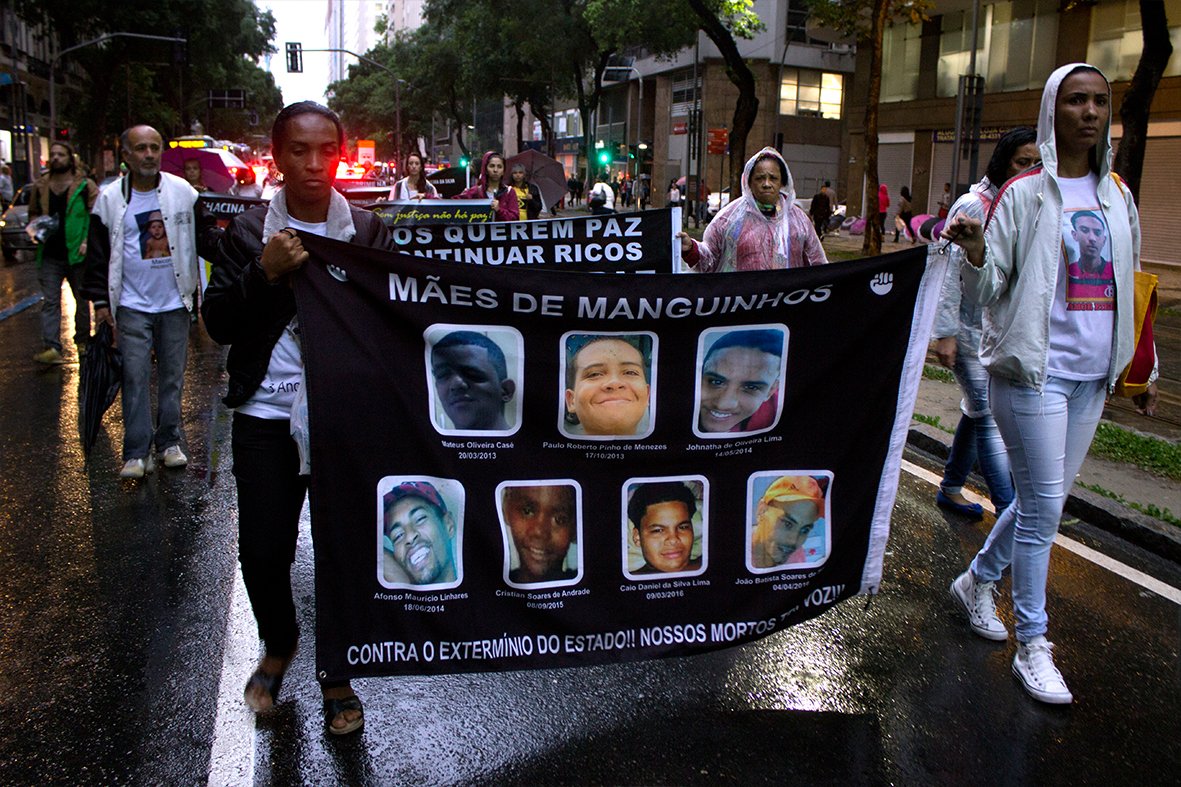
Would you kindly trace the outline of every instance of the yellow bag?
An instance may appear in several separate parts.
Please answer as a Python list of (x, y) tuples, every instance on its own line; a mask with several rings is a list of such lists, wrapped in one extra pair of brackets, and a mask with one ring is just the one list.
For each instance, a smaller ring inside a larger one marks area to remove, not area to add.
[(1134, 313), (1133, 318), (1135, 330), (1133, 358), (1121, 374), (1115, 385), (1115, 393), (1120, 396), (1131, 397), (1142, 394), (1147, 390), (1150, 376), (1155, 365), (1155, 349), (1153, 337), (1153, 326), (1157, 310), (1157, 290), (1158, 276), (1134, 270)]

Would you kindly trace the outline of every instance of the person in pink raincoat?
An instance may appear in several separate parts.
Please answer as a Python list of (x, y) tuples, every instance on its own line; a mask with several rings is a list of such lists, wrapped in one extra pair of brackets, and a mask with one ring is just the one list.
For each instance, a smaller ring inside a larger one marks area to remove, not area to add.
[(787, 164), (777, 150), (767, 147), (748, 160), (744, 168), (742, 180), (742, 198), (732, 201), (719, 212), (706, 228), (702, 242), (697, 242), (683, 232), (678, 233), (685, 262), (703, 273), (782, 269), (826, 264), (827, 259), (808, 214), (794, 204), (795, 191)]

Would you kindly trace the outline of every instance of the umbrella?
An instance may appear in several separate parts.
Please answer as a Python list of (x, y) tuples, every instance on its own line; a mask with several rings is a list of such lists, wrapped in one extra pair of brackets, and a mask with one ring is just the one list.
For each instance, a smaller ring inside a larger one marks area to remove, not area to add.
[(184, 161), (195, 158), (202, 166), (202, 181), (212, 191), (220, 193), (230, 193), (236, 181), (236, 168), (247, 169), (245, 163), (231, 152), (217, 148), (178, 148), (166, 150), (161, 157), (161, 167), (162, 171), (184, 178)]
[(556, 205), (568, 192), (566, 172), (560, 162), (535, 150), (528, 149), (506, 160), (506, 169), (505, 173), (506, 183), (514, 164), (520, 163), (525, 166), (526, 180), (538, 187), (544, 202), (548, 206)]
[(122, 353), (113, 346), (113, 330), (107, 322), (101, 322), (87, 346), (82, 363), (80, 426), (84, 451), (88, 455), (95, 441), (102, 418), (120, 390), (122, 378)]
[[(678, 189), (681, 190), (682, 194), (685, 194), (687, 187), (687, 180), (686, 176), (681, 176), (676, 182)], [(708, 197), (712, 192), (708, 186), (703, 183), (702, 186), (704, 193), (704, 197)]]

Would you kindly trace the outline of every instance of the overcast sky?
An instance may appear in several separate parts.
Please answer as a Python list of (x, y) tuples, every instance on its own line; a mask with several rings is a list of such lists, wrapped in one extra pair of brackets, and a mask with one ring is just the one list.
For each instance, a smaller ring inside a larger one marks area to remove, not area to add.
[(304, 49), (322, 49), (328, 46), (325, 22), (327, 11), (327, 0), (255, 0), (256, 6), (273, 11), (276, 22), (276, 37), (274, 43), (278, 51), (271, 59), (269, 66), (264, 60), (263, 67), (270, 70), (282, 92), (284, 104), (307, 100), (325, 103), (324, 92), (328, 83), (328, 53), (308, 53), (304, 55), (304, 72), (300, 74), (291, 74), (286, 71), (285, 42), (300, 42)]

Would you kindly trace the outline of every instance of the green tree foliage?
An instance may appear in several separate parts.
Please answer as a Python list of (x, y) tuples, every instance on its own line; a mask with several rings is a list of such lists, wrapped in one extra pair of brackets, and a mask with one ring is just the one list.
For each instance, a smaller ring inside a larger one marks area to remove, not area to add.
[[(149, 122), (168, 135), (185, 135), (194, 119), (208, 124), (205, 132), (221, 138), (249, 134), (247, 113), (255, 110), (266, 127), (283, 103), (271, 76), (256, 65), (261, 57), (274, 53), (275, 20), (269, 11), (263, 12), (250, 0), (157, 0), (147, 7), (99, 0), (13, 0), (17, 14), (56, 33), (61, 50), (108, 33), (123, 32), (187, 38), (187, 46), (122, 37), (74, 51), (64, 58), (79, 65), (88, 77), (80, 101), (59, 101), (59, 123), (76, 128), (82, 149), (93, 154), (130, 123)], [(209, 89), (245, 89), (249, 92), (246, 111), (207, 110), (206, 96)]]
[(934, 5), (927, 0), (812, 0), (808, 6), (812, 14), (822, 25), (839, 31), (846, 36), (855, 37), (860, 47), (869, 49), (870, 55), (868, 94), (865, 115), (865, 187), (866, 199), (865, 214), (867, 218), (863, 249), (866, 255), (880, 254), (883, 233), (876, 219), (879, 213), (878, 200), (878, 109), (880, 97), (884, 29), (897, 21), (916, 23), (926, 19), (925, 11)]

